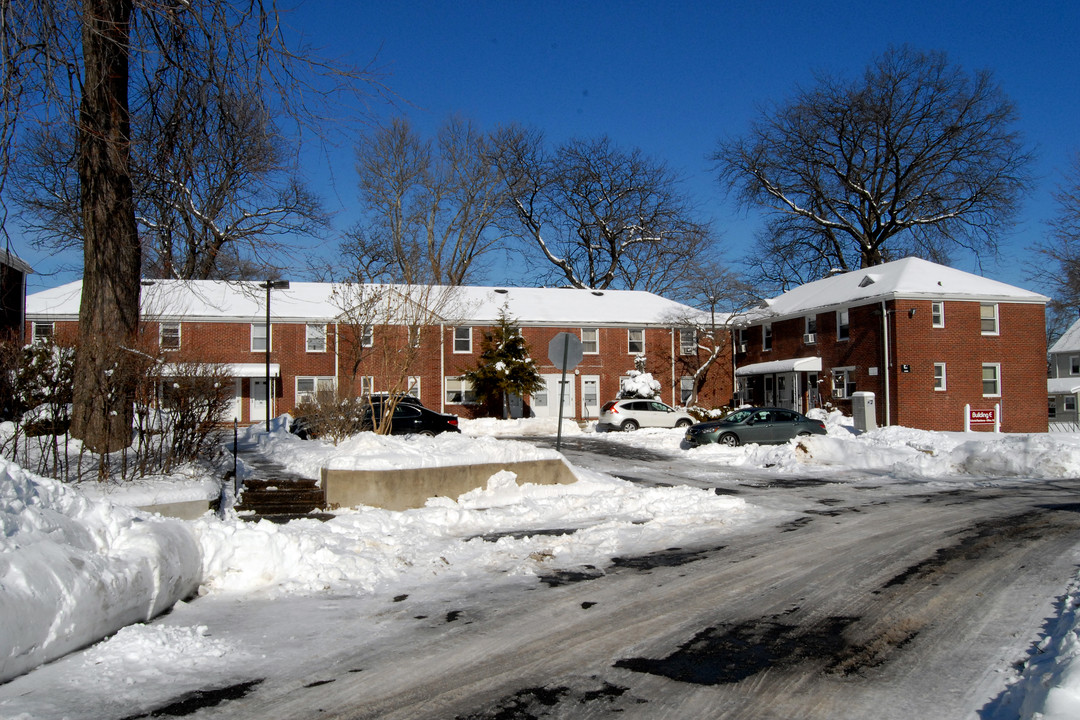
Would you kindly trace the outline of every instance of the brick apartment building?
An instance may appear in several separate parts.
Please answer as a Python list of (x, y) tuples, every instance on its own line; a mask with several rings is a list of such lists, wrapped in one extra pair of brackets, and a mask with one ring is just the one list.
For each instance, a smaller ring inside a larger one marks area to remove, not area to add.
[[(647, 292), (550, 288), (411, 288), (404, 286), (358, 286), (297, 282), (269, 291), (263, 282), (145, 280), (142, 295), (142, 351), (161, 354), (174, 367), (187, 362), (213, 363), (235, 384), (229, 419), (255, 423), (266, 416), (266, 383), (270, 376), (272, 416), (292, 410), (300, 400), (321, 390), (335, 389), (349, 394), (408, 390), (429, 407), (470, 417), (476, 409), (470, 387), (459, 375), (477, 366), (484, 331), (491, 329), (502, 311), (520, 328), (548, 388), (511, 406), (516, 415), (557, 416), (560, 374), (547, 359), (548, 344), (558, 332), (571, 332), (583, 341), (583, 361), (567, 378), (563, 417), (582, 419), (596, 418), (603, 403), (615, 397), (622, 377), (635, 368), (635, 356), (646, 355), (647, 369), (664, 386), (664, 401), (679, 405), (689, 396), (694, 372), (706, 358), (687, 319), (698, 316), (693, 309)], [(32, 338), (71, 342), (75, 339), (82, 282), (74, 282), (27, 297), (27, 331)], [(699, 403), (710, 406), (726, 404), (732, 391), (730, 347), (698, 384)], [(267, 370), (267, 297), (269, 301), (269, 374)]]
[(850, 414), (853, 392), (874, 392), (877, 424), (947, 431), (964, 430), (965, 405), (979, 410), (1000, 407), (1001, 430), (1005, 432), (1046, 432), (1047, 412), (1043, 394), (1046, 387), (1045, 296), (913, 257), (808, 283), (763, 303), (762, 307), (740, 317), (735, 335), (736, 396), (741, 402), (774, 405), (800, 410), (832, 406)]

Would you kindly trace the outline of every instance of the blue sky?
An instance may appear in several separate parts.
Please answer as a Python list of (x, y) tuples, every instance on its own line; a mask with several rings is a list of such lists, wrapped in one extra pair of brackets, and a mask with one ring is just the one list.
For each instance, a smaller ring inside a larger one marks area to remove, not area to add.
[[(606, 134), (621, 146), (636, 147), (669, 163), (687, 178), (687, 188), (715, 223), (728, 260), (735, 264), (753, 239), (757, 215), (741, 213), (724, 197), (707, 160), (720, 138), (743, 134), (759, 107), (788, 98), (797, 86), (813, 84), (815, 70), (853, 76), (892, 43), (947, 52), (951, 61), (968, 70), (989, 68), (1020, 110), (1020, 129), (1037, 154), (1037, 183), (1014, 233), (1001, 239), (1003, 258), (982, 258), (982, 274), (1037, 290), (1023, 272), (1024, 248), (1044, 234), (1043, 221), (1054, 211), (1049, 197), (1070, 154), (1080, 150), (1080, 2), (815, 2), (418, 2), (388, 3), (311, 0), (290, 14), (287, 22), (326, 54), (366, 65), (374, 56), (398, 102), (356, 109), (382, 118), (404, 113), (423, 131), (433, 131), (449, 114), (461, 114), (488, 130), (499, 123), (520, 122), (543, 130), (551, 140)], [(355, 176), (352, 144), (345, 139), (328, 162), (311, 162), (308, 177), (337, 215), (338, 230), (355, 220)], [(52, 261), (18, 245), (16, 251), (44, 269)], [(955, 267), (980, 272), (975, 257), (956, 257)], [(69, 278), (41, 278), (43, 288)], [(498, 267), (488, 281), (500, 282)]]

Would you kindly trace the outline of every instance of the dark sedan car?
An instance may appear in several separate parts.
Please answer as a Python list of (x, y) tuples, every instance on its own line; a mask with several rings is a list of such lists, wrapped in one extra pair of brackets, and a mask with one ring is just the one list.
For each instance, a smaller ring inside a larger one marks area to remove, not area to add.
[(810, 419), (795, 411), (780, 408), (754, 407), (740, 409), (719, 420), (695, 424), (686, 431), (685, 440), (691, 446), (716, 443), (734, 447), (745, 443), (774, 444), (784, 443), (797, 436), (820, 435), (827, 434), (823, 421)]
[[(399, 435), (404, 434), (415, 434), (432, 436), (445, 432), (460, 432), (457, 415), (440, 413), (413, 402), (399, 402), (393, 409), (390, 419), (389, 434)], [(366, 406), (361, 419), (361, 427), (365, 430), (372, 430), (381, 424), (383, 413), (383, 403), (375, 402)]]

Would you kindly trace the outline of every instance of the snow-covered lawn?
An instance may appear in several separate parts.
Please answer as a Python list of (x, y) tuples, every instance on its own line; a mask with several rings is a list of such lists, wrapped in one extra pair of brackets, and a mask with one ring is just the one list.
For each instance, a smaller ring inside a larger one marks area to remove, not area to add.
[[(174, 502), (216, 494), (218, 485), (208, 471), (190, 467), (167, 478), (117, 486), (70, 486), (32, 475), (12, 463), (0, 462), (0, 624), (0, 682), (105, 636), (112, 636), (89, 652), (94, 664), (86, 673), (106, 673), (133, 665), (173, 672), (208, 673), (228, 650), (202, 629), (139, 625), (189, 595), (283, 600), (319, 594), (396, 594), (448, 579), (482, 586), (629, 553), (644, 553), (778, 516), (741, 499), (691, 487), (645, 487), (575, 467), (578, 483), (562, 486), (518, 486), (509, 472), (493, 475), (487, 486), (453, 499), (434, 499), (425, 507), (400, 513), (367, 507), (340, 510), (331, 521), (300, 520), (284, 525), (246, 523), (229, 513), (223, 518), (210, 514), (191, 522), (161, 518), (131, 508), (151, 502)], [(846, 418), (827, 417), (828, 435), (777, 446), (683, 448), (679, 430), (654, 430), (605, 434), (604, 440), (764, 473), (839, 478), (871, 475), (875, 483), (890, 480), (952, 486), (1009, 477), (1039, 480), (1080, 476), (1080, 437), (1069, 435), (1007, 435), (934, 433), (894, 427), (856, 436)], [(425, 438), (381, 437), (366, 433), (333, 446), (255, 427), (244, 440), (296, 472), (315, 477), (320, 466), (390, 468), (550, 458), (556, 453), (505, 437), (556, 433), (554, 421), (463, 421), (463, 434)], [(1060, 627), (1044, 640), (1047, 652), (1014, 690), (1028, 695), (1027, 717), (1080, 717), (1080, 668), (1075, 607), (1080, 596), (1075, 586), (1063, 600)], [(593, 433), (566, 422), (563, 436)]]

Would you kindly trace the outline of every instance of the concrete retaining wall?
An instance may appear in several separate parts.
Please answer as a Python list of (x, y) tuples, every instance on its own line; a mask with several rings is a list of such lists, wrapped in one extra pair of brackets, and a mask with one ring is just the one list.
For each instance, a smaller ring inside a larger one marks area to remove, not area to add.
[(488, 479), (497, 472), (504, 470), (516, 473), (518, 484), (571, 484), (577, 479), (562, 459), (545, 460), (392, 470), (321, 470), (321, 480), (329, 507), (353, 507), (359, 505), (374, 506), (396, 511), (423, 507), (428, 499), (434, 497), (448, 497), (454, 499), (470, 490), (486, 487)]
[(200, 500), (157, 504), (137, 508), (141, 510), (159, 514), (164, 517), (169, 517), (190, 520), (199, 518), (211, 509), (211, 504), (209, 500)]

